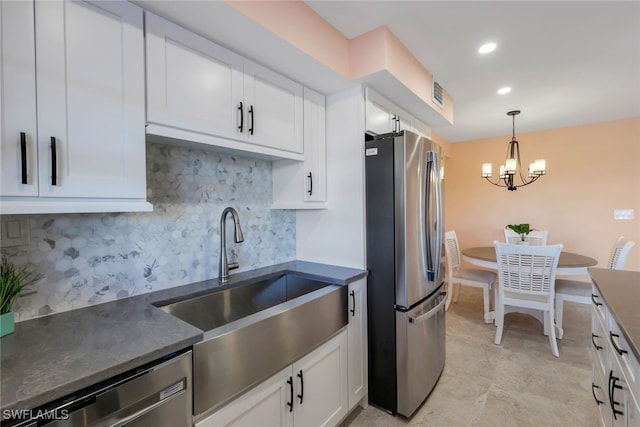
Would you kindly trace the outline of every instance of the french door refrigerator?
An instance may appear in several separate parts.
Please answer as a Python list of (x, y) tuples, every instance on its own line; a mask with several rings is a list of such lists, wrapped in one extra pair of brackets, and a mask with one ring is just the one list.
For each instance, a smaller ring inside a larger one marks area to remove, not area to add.
[(441, 261), (443, 244), (442, 184), (440, 175), (441, 149), (429, 139), (407, 131), (398, 133), (379, 135), (365, 142), (366, 226), (367, 265), (368, 271), (369, 402), (391, 413), (410, 417), (429, 395), (441, 375), (445, 361), (445, 321), (444, 306), (446, 298), (443, 283), (443, 265)]

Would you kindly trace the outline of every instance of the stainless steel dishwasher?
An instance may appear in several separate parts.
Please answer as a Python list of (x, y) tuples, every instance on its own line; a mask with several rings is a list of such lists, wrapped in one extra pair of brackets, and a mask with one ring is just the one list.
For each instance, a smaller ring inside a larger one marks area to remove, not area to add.
[(192, 350), (160, 360), (101, 383), (41, 408), (30, 411), (29, 419), (4, 425), (25, 427), (44, 426), (61, 426), (148, 427), (191, 427), (192, 420)]

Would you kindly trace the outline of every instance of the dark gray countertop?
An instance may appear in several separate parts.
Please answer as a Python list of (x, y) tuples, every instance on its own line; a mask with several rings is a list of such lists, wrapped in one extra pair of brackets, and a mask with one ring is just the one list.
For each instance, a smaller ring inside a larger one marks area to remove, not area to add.
[(640, 301), (640, 272), (620, 270), (613, 270), (598, 268), (589, 268), (588, 271), (593, 281), (600, 292), (609, 310), (615, 319), (621, 330), (625, 338), (631, 347), (636, 358), (640, 361), (640, 310), (638, 310), (638, 301)]
[[(205, 281), (154, 292), (106, 303), (17, 323), (14, 333), (0, 339), (1, 409), (31, 409), (169, 354), (197, 343), (203, 336), (203, 331), (169, 315), (150, 304), (161, 302), (170, 302), (207, 293), (220, 286), (217, 279)], [(289, 262), (232, 275), (226, 287), (237, 286), (257, 277), (289, 272), (335, 284), (345, 285), (368, 275), (364, 270), (299, 261)]]

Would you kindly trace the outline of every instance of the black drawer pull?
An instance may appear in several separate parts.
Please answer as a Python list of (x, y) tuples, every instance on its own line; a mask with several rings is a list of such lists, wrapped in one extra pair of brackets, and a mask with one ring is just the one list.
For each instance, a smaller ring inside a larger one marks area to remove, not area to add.
[(612, 332), (610, 332), (610, 341), (613, 346), (620, 356), (621, 355), (628, 353), (628, 351), (620, 348), (616, 343), (614, 340), (614, 336), (615, 338), (619, 338), (619, 335)]
[(300, 377), (300, 394), (297, 395), (300, 401), (299, 402), (301, 405), (303, 402), (304, 388), (303, 373), (301, 369), (297, 375), (299, 379)]
[(604, 348), (603, 347), (596, 344), (594, 338), (599, 338), (599, 336), (595, 334), (592, 333), (592, 343), (593, 345), (596, 350), (600, 350)]
[(253, 105), (251, 105), (249, 111), (250, 116), (251, 120), (251, 126), (249, 129), (250, 136), (254, 134), (254, 121), (255, 123), (254, 116), (254, 109)]
[(289, 412), (292, 412), (293, 410), (293, 398), (294, 394), (293, 387), (293, 380), (291, 376), (289, 376), (289, 378), (287, 381), (287, 383), (290, 387), (290, 393), (291, 399), (287, 404), (289, 407)]
[(243, 130), (243, 103), (241, 100), (238, 109), (240, 112), (240, 124), (238, 127), (239, 130), (242, 134)]
[(312, 195), (313, 183), (312, 178), (312, 174), (311, 170), (307, 176), (307, 177), (309, 181), (309, 188), (308, 193), (310, 197)]
[(24, 132), (20, 132), (20, 142), (21, 164), (21, 184), (27, 184), (27, 154), (26, 139), (26, 135)]
[(594, 294), (592, 294), (591, 297), (592, 301), (596, 306), (597, 307), (602, 305), (603, 304), (598, 302), (597, 303), (596, 298), (598, 298), (598, 296)]
[(351, 294), (352, 299), (353, 307), (350, 311), (353, 317), (355, 317), (356, 300), (355, 297), (355, 291), (351, 291), (350, 296)]
[(57, 156), (56, 143), (56, 139), (55, 137), (51, 137), (51, 174), (52, 172), (51, 181), (51, 185), (56, 187), (57, 183)]
[(597, 388), (601, 388), (594, 383), (592, 383), (592, 392), (594, 399), (596, 402), (597, 406), (604, 403), (604, 402), (598, 399), (596, 395), (595, 390)]

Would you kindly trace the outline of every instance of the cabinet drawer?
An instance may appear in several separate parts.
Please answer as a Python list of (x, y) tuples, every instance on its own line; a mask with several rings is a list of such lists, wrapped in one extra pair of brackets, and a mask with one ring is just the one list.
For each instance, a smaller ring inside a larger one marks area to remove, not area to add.
[(597, 406), (602, 424), (606, 426), (610, 425), (611, 411), (607, 402), (609, 397), (606, 385), (605, 374), (604, 372), (600, 371), (596, 364), (593, 365), (592, 390), (593, 403)]
[(609, 359), (611, 352), (608, 331), (599, 319), (599, 315), (594, 312), (592, 315), (591, 351), (594, 368), (597, 366), (603, 374), (606, 372), (609, 366)]
[(601, 295), (599, 291), (595, 285), (592, 285), (592, 308), (600, 317), (601, 322), (606, 326), (608, 319), (607, 311), (608, 312), (607, 308)]
[(608, 334), (608, 338), (611, 350), (610, 353), (614, 359), (618, 361), (631, 393), (637, 398), (640, 394), (640, 366), (630, 346), (623, 335), (617, 323), (610, 316), (610, 322)]

